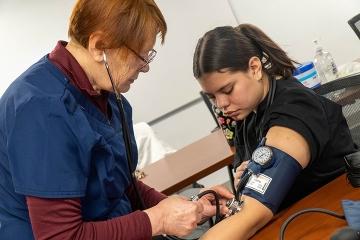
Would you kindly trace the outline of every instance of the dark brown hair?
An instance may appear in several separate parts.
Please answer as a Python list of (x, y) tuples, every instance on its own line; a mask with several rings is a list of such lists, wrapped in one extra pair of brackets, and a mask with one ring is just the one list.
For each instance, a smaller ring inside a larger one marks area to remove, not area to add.
[(206, 33), (203, 37), (199, 39), (194, 55), (193, 64), (193, 70), (195, 78), (199, 79), (204, 74), (216, 71), (221, 73), (224, 69), (231, 71), (247, 71), (250, 58), (256, 56), (262, 61), (263, 69), (268, 75), (272, 76), (277, 75), (285, 77), (290, 77), (295, 69), (294, 63), (298, 63), (288, 57), (285, 51), (283, 50), (259, 28), (253, 25), (247, 24), (241, 24), (235, 28), (230, 26), (218, 27)]
[(97, 49), (104, 49), (119, 48), (125, 45), (129, 46), (138, 51), (142, 50), (142, 45), (151, 35), (160, 33), (163, 44), (167, 29), (167, 25), (160, 10), (153, 0), (78, 0), (75, 5), (72, 12), (68, 33), (69, 37), (80, 43), (83, 47), (87, 48), (90, 35), (97, 31), (103, 33), (102, 41), (97, 44)]

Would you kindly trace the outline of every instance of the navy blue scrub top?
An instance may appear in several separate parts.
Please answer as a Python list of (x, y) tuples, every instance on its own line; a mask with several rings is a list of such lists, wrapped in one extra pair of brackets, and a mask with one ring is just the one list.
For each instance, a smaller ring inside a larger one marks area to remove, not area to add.
[[(81, 198), (83, 220), (88, 221), (106, 220), (114, 217), (128, 214), (133, 210), (125, 192), (131, 181), (128, 169), (119, 114), (113, 93), (109, 95), (109, 106), (113, 115), (109, 121), (102, 112), (73, 86), (62, 72), (51, 63), (46, 56), (31, 67), (12, 83), (0, 100), (0, 239), (33, 239), (25, 196), (33, 196), (47, 198)], [(132, 170), (136, 168), (137, 161), (137, 150), (132, 127), (132, 110), (130, 104), (123, 98), (126, 115), (131, 135), (133, 158)]]

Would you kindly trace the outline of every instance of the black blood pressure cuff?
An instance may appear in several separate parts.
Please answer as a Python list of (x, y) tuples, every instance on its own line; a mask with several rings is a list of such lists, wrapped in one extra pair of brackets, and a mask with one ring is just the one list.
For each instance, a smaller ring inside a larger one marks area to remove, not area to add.
[(272, 150), (273, 154), (272, 158), (273, 164), (270, 168), (262, 169), (260, 173), (256, 175), (252, 175), (249, 180), (244, 189), (243, 194), (249, 196), (258, 200), (267, 207), (275, 214), (282, 202), (286, 195), (289, 191), (293, 184), (296, 178), (301, 171), (302, 167), (295, 159), (286, 153), (274, 147), (270, 147)]

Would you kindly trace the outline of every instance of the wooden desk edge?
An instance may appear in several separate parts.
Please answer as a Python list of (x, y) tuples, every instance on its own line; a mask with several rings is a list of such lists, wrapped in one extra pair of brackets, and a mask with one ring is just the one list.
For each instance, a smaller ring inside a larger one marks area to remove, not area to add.
[(229, 155), (228, 157), (221, 161), (220, 161), (213, 165), (193, 175), (186, 178), (174, 185), (169, 187), (162, 190), (157, 189), (166, 195), (170, 195), (175, 193), (193, 183), (202, 178), (207, 176), (212, 173), (218, 170), (231, 164), (232, 164), (233, 155)]
[[(190, 147), (194, 147), (194, 145), (201, 145), (205, 142), (213, 144), (214, 141), (221, 141), (221, 145), (229, 149), (224, 149), (223, 157), (219, 158), (220, 160), (213, 164), (210, 164), (204, 168), (195, 172), (189, 173), (189, 175), (184, 177), (172, 185), (166, 186), (170, 184), (163, 184), (157, 185), (156, 182), (158, 181), (153, 181), (154, 178), (159, 178), (156, 176), (154, 177), (149, 175), (142, 179), (144, 183), (167, 195), (175, 193), (196, 181), (218, 170), (231, 164), (234, 156), (235, 149), (229, 146), (221, 129), (218, 130), (191, 144), (186, 146), (173, 154), (177, 154), (182, 155), (184, 151), (188, 151)], [(153, 172), (158, 166), (167, 161), (173, 161), (174, 159), (171, 155), (168, 159), (165, 158), (145, 167), (142, 170), (145, 174)], [(182, 153), (179, 151), (183, 151)]]

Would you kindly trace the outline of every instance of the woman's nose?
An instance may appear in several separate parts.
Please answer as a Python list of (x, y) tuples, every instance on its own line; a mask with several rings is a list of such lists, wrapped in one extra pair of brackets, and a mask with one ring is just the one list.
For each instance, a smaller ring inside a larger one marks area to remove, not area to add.
[(219, 108), (223, 110), (229, 105), (229, 101), (225, 98), (227, 97), (222, 97), (218, 96), (220, 97), (216, 97), (216, 106)]

